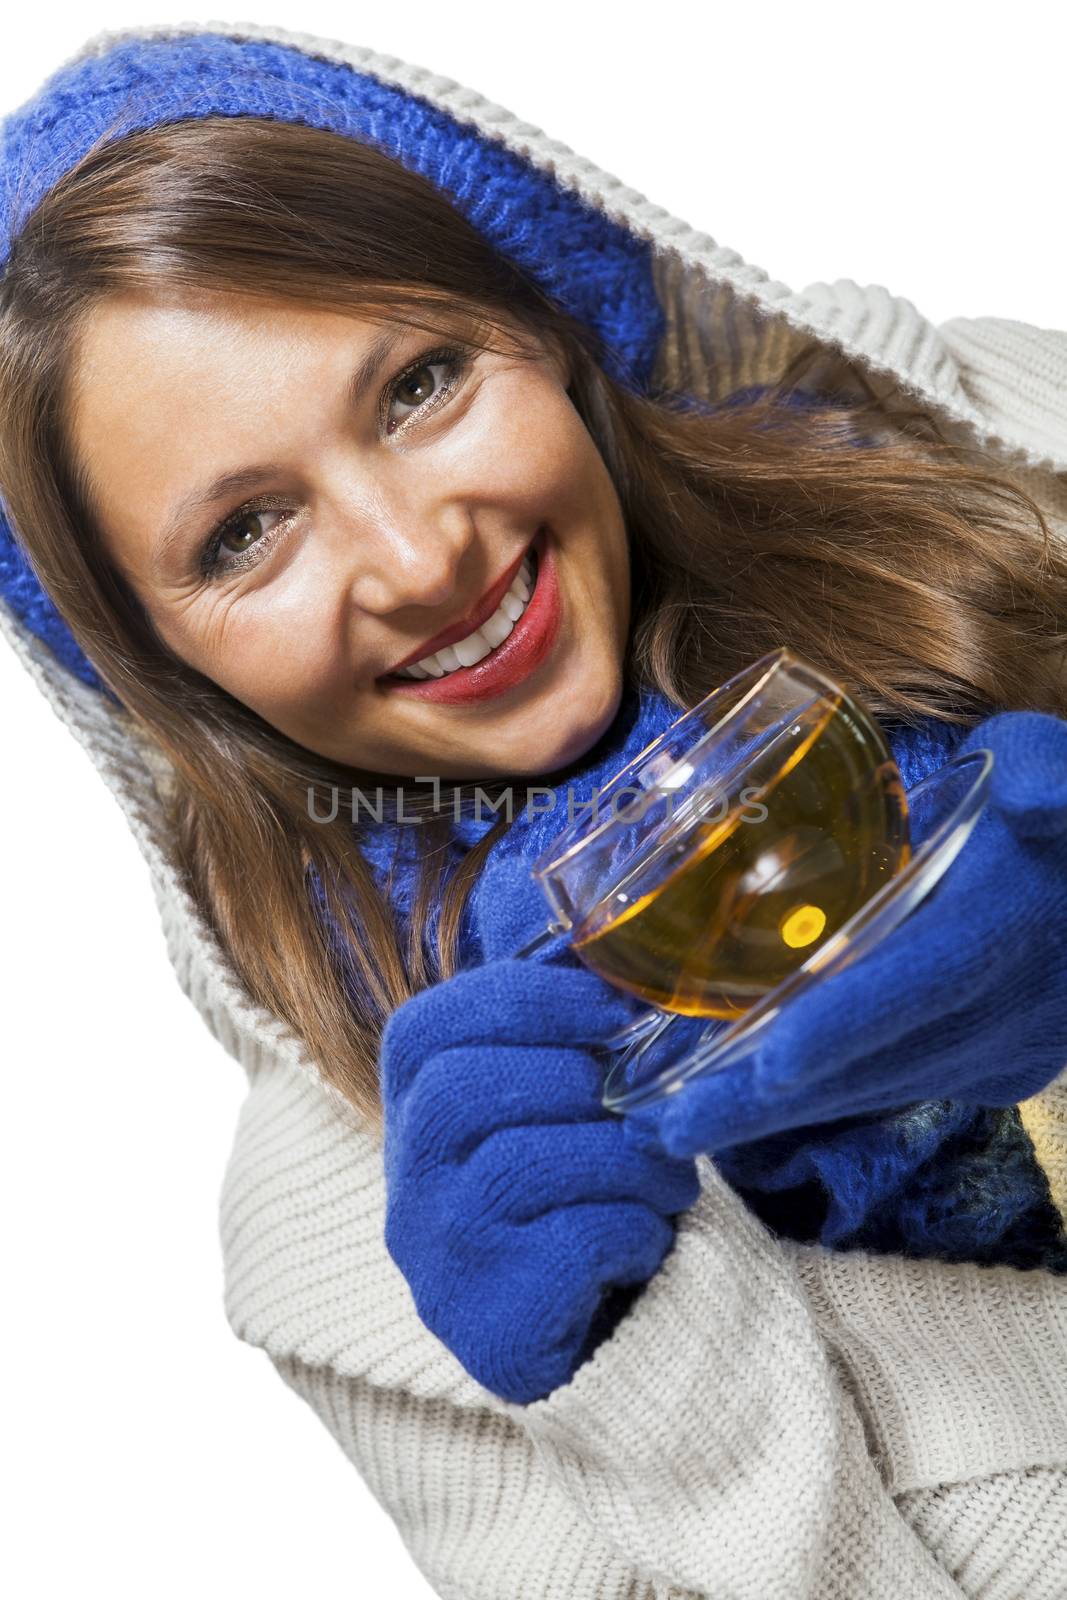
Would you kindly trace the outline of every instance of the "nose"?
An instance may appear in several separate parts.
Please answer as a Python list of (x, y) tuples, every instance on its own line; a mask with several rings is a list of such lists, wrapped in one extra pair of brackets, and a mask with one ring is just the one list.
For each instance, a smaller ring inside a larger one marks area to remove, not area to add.
[(454, 502), (444, 505), (427, 497), (416, 506), (409, 501), (394, 508), (379, 506), (373, 513), (360, 515), (358, 528), (352, 528), (348, 588), (351, 605), (363, 613), (389, 617), (408, 608), (434, 609), (446, 606), (462, 587), (461, 569), (464, 557), (476, 535), (468, 510)]

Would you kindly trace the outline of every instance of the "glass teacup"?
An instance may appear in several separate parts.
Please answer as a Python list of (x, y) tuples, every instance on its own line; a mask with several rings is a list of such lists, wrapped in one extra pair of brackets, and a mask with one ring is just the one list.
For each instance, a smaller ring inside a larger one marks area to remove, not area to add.
[[(722, 685), (676, 721), (598, 792), (590, 809), (562, 830), (532, 868), (552, 911), (552, 921), (519, 955), (564, 932), (581, 961), (618, 988), (650, 1002), (653, 1008), (606, 1042), (605, 1106), (625, 1112), (678, 1091), (691, 1077), (723, 1068), (753, 1047), (757, 1033), (800, 991), (848, 965), (891, 932), (931, 890), (965, 842), (985, 803), (994, 755), (981, 749), (953, 758), (906, 793), (885, 736), (869, 713), (829, 677), (785, 648), (770, 653)], [(669, 1025), (683, 1017), (709, 1019), (695, 1040), (691, 1026), (675, 1049)]]

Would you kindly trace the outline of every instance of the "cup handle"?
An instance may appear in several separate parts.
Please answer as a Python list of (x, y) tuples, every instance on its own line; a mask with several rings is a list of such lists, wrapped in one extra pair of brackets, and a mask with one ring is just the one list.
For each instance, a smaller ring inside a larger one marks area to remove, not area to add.
[(516, 953), (513, 959), (525, 959), (532, 955), (561, 934), (569, 930), (566, 925), (558, 922), (552, 921), (531, 940)]

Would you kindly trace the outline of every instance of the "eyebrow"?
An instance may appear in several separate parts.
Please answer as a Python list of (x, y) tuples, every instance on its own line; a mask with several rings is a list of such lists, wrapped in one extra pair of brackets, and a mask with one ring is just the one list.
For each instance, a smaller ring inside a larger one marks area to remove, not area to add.
[[(265, 481), (280, 475), (281, 469), (277, 464), (267, 462), (223, 474), (184, 497), (175, 507), (161, 529), (155, 548), (153, 565), (161, 570), (182, 538), (189, 521), (205, 509), (237, 494), (252, 490)], [(345, 391), (345, 404), (353, 409), (361, 404), (388, 356), (409, 330), (404, 326), (391, 325), (370, 346), (347, 383)]]

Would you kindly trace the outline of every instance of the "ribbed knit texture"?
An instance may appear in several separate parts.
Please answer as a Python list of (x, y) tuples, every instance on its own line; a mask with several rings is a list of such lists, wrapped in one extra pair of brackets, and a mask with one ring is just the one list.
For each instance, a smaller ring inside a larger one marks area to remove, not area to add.
[[(1048, 1274), (836, 1253), (772, 1239), (708, 1162), (700, 1162), (703, 1194), (681, 1221), (676, 1248), (614, 1335), (563, 1389), (532, 1407), (509, 1406), (475, 1384), (415, 1316), (403, 1279), (381, 1244), (385, 1193), (373, 1147), (296, 1067), (257, 1072), (243, 1112), (221, 1200), (228, 1314), (238, 1335), (268, 1350), (285, 1378), (311, 1402), (394, 1516), (414, 1556), (442, 1595), (527, 1599), (546, 1595), (887, 1596), (978, 1595), (943, 1574), (909, 1526), (949, 1484), (960, 1484), (959, 1518), (976, 1551), (1027, 1558), (967, 1505), (992, 1479), (1025, 1496), (1027, 1474), (1045, 1468), (1063, 1489), (1067, 1436), (1062, 1367), (1067, 1329), (1067, 1286)], [(1067, 1542), (1034, 1506), (1045, 1571), (1067, 1584)]]
[[(250, 1075), (220, 1207), (228, 1316), (237, 1335), (267, 1351), (284, 1378), (309, 1400), (386, 1506), (434, 1589), (449, 1600), (682, 1600), (742, 1597), (1027, 1600), (1067, 1594), (1067, 1543), (1061, 1506), (1067, 1475), (1067, 1283), (1047, 1273), (832, 1250), (772, 1236), (709, 1162), (701, 1166), (705, 1192), (682, 1221), (677, 1246), (613, 1335), (569, 1383), (537, 1406), (509, 1408), (479, 1387), (417, 1319), (406, 1284), (384, 1250), (381, 1154), (289, 1028), (248, 996), (172, 865), (159, 802), (170, 774), (114, 705), (27, 627), (12, 604), (0, 597), (0, 630), (116, 796), (149, 869), (175, 974), (212, 1032)], [(248, 25), (221, 31), (275, 43), (391, 85), (516, 155), (650, 247), (653, 280), (666, 323), (652, 382), (715, 398), (774, 377), (802, 338), (823, 340), (829, 367), (843, 351), (891, 398), (906, 395), (1037, 496), (1067, 538), (1066, 358), (1063, 337), (992, 318), (934, 328), (907, 300), (844, 280), (794, 292), (514, 116), (452, 81), (364, 49)], [(1025, 1123), (1064, 1166), (1067, 1087), (1062, 1079), (1020, 1109)], [(135, 31), (152, 38), (212, 31), (192, 24)], [(105, 34), (79, 54), (105, 58), (116, 40)]]

